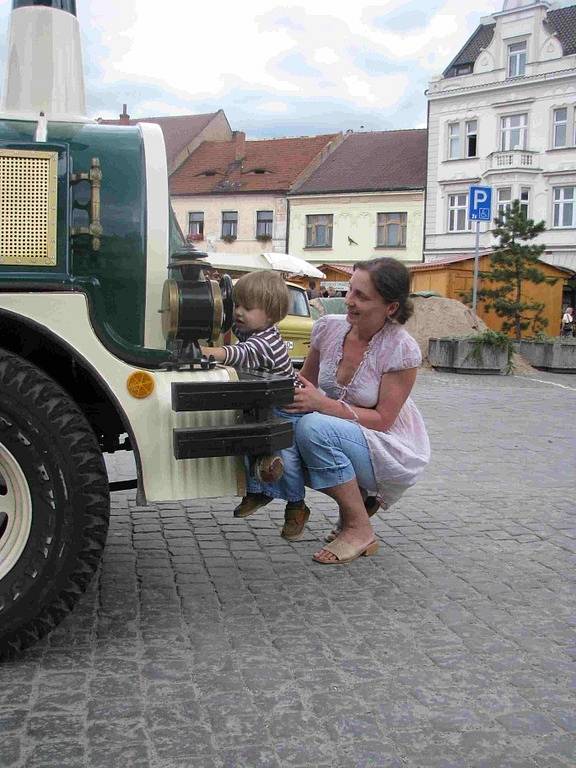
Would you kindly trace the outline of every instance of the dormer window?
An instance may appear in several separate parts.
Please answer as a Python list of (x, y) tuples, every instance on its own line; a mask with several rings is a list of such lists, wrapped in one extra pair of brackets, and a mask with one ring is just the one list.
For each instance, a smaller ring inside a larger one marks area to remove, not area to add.
[(267, 169), (262, 167), (257, 167), (245, 171), (246, 174), (254, 174), (261, 175), (265, 174), (270, 173), (272, 172)]
[(216, 175), (217, 175), (217, 171), (213, 169), (208, 169), (197, 175), (201, 176), (212, 177)]
[(525, 76), (527, 51), (527, 44), (525, 40), (508, 46), (508, 77), (513, 78), (523, 76)]
[(458, 76), (470, 74), (472, 73), (472, 64), (464, 64), (455, 67), (455, 75)]

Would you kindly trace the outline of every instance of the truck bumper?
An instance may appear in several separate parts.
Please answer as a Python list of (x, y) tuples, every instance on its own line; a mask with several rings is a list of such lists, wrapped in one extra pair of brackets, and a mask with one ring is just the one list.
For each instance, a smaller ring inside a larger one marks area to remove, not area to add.
[(270, 374), (238, 371), (238, 381), (222, 382), (172, 382), (172, 408), (175, 412), (237, 410), (241, 413), (238, 423), (204, 428), (177, 428), (173, 430), (173, 446), (174, 456), (177, 460), (209, 457), (269, 454), (290, 446), (293, 440), (292, 422), (274, 416), (273, 409), (293, 403), (294, 384), (291, 378), (281, 378)]

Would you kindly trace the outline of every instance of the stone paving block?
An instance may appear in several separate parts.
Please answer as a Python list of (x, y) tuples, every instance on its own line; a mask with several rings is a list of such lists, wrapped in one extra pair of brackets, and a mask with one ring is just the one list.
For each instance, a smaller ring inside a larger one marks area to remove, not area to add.
[(20, 736), (9, 734), (1, 730), (2, 736), (0, 739), (0, 765), (4, 768), (12, 768), (12, 766), (17, 766), (20, 762), (22, 753)]
[[(82, 742), (74, 742), (70, 743), (61, 741), (56, 737), (54, 741), (33, 747), (29, 752), (25, 764), (26, 768), (76, 768), (85, 764), (86, 752), (86, 745)], [(0, 762), (1, 766), (5, 764)]]
[[(192, 500), (139, 507), (132, 492), (114, 495), (109, 540), (99, 574), (75, 610), (48, 640), (0, 669), (0, 766), (8, 768), (116, 768), (206, 768), (276, 766), (430, 768), (575, 768), (576, 558), (572, 470), (563, 459), (567, 446), (565, 414), (573, 404), (573, 392), (515, 376), (500, 380), (422, 373), (415, 396), (430, 428), (434, 456), (424, 478), (391, 510), (372, 519), (382, 544), (378, 555), (340, 568), (320, 568), (310, 559), (337, 518), (335, 502), (313, 491), (307, 497), (313, 512), (302, 541), (290, 544), (279, 537), (284, 504), (276, 502), (248, 521), (231, 517), (237, 499)], [(130, 477), (120, 455), (108, 461), (112, 477)], [(448, 429), (456, 421), (466, 429)]]

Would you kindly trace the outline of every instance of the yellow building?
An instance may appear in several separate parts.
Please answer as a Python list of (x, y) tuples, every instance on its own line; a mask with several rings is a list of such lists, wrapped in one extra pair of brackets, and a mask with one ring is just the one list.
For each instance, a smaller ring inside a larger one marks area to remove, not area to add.
[(409, 263), (422, 262), (425, 173), (426, 169), (426, 130), (400, 130), (393, 131), (347, 134), (345, 139), (308, 178), (294, 188), (288, 197), (289, 213), (289, 229), (288, 252), (316, 264), (324, 262), (351, 264), (364, 259), (391, 256)]

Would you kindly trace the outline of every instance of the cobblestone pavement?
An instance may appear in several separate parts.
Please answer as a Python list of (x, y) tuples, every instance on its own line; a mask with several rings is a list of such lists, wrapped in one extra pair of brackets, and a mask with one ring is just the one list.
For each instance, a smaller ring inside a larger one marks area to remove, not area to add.
[[(489, 768), (574, 768), (576, 760), (575, 656), (575, 455), (576, 376), (474, 377), (423, 372), (415, 395), (430, 428), (434, 457), (426, 477), (388, 514), (379, 515), (375, 523), (382, 544), (378, 555), (341, 567), (319, 567), (309, 559), (336, 516), (334, 504), (318, 493), (309, 495), (313, 512), (306, 539), (290, 545), (278, 536), (282, 515), (279, 503), (245, 521), (231, 518), (232, 498), (137, 507), (132, 494), (115, 495), (110, 535), (100, 576), (75, 611), (46, 642), (0, 669), (0, 766), (23, 768), (237, 768), (284, 767)], [(114, 462), (116, 477), (130, 473), (124, 460)]]

